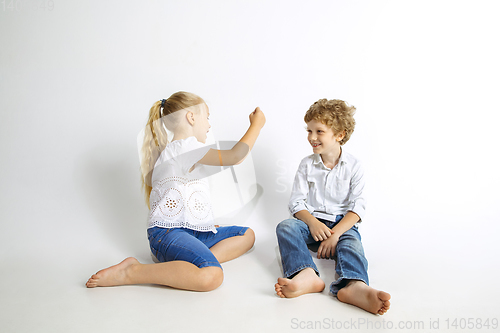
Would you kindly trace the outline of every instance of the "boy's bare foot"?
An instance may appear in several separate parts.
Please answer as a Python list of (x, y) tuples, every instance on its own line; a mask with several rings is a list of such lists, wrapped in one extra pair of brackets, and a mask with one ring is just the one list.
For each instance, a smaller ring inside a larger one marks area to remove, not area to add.
[(295, 276), (291, 279), (285, 278), (278, 278), (278, 283), (275, 284), (275, 288), (276, 292), (280, 297), (285, 298), (292, 298), (308, 293), (322, 292), (325, 287), (325, 285), (323, 281), (316, 273), (312, 268), (306, 268), (300, 272)]
[(95, 274), (91, 276), (85, 285), (89, 288), (97, 287), (116, 286), (121, 285), (128, 284), (127, 280), (127, 276), (126, 272), (129, 267), (136, 264), (140, 264), (138, 260), (132, 257), (129, 257), (122, 261), (121, 263), (99, 271)]
[(338, 291), (337, 298), (342, 302), (357, 306), (369, 312), (382, 315), (388, 311), (390, 307), (390, 303), (389, 299), (391, 298), (390, 294), (375, 289), (365, 284), (364, 282), (356, 280), (351, 280), (346, 286)]

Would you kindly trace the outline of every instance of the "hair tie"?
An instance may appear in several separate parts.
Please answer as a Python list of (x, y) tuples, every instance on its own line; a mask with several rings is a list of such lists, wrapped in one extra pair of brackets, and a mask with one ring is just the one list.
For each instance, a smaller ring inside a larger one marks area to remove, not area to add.
[(163, 99), (161, 101), (161, 106), (159, 110), (159, 118), (161, 118), (161, 113), (163, 112), (161, 112), (164, 107), (165, 103), (165, 101), (167, 100)]

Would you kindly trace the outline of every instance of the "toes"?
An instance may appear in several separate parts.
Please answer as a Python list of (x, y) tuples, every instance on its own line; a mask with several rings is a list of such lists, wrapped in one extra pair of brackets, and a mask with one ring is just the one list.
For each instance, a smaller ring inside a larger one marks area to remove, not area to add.
[(89, 278), (87, 282), (86, 281), (86, 286), (89, 288), (97, 287), (98, 283), (98, 279), (99, 280), (95, 274), (90, 278)]
[(281, 285), (279, 286), (284, 286), (288, 284), (289, 279), (282, 278), (278, 278), (278, 282), (277, 284)]
[(389, 300), (391, 297), (392, 296), (388, 293), (383, 291), (379, 291), (377, 296), (378, 296), (379, 299), (385, 302), (385, 301), (389, 301)]
[(283, 298), (287, 297), (283, 294), (282, 285), (281, 285), (278, 283), (276, 283), (275, 286), (275, 290), (277, 295), (282, 298)]
[[(381, 315), (385, 314), (389, 309), (390, 308), (390, 303), (388, 301), (384, 301), (386, 302), (383, 302), (383, 304), (381, 308), (381, 309), (377, 312)], [(387, 304), (388, 302), (389, 304)]]
[(381, 315), (382, 315), (386, 313), (388, 309), (383, 307), (377, 312)]

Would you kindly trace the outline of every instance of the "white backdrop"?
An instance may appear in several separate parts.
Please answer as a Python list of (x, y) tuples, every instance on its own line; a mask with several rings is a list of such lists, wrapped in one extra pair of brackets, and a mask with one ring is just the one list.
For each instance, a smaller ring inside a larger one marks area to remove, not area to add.
[[(275, 258), (275, 225), (288, 216), (286, 207), (295, 170), (301, 158), (311, 153), (302, 118), (309, 106), (319, 98), (340, 98), (357, 107), (357, 127), (345, 149), (364, 160), (367, 171), (369, 208), (362, 231), (369, 258), (387, 265), (393, 273), (413, 271), (413, 279), (396, 289), (391, 281), (403, 278), (397, 274), (385, 281), (379, 274), (379, 284), (411, 300), (413, 293), (437, 297), (435, 311), (464, 302), (462, 292), (486, 294), (476, 307), (476, 317), (494, 315), (489, 306), (500, 296), (499, 288), (479, 281), (497, 276), (498, 269), (491, 261), (500, 250), (496, 236), (499, 230), (497, 133), (500, 49), (497, 42), (500, 25), (497, 16), (500, 4), (496, 1), (270, 1), (8, 1), (0, 3), (0, 185), (0, 262), (8, 274), (2, 273), (0, 291), (10, 297), (0, 301), (2, 321), (20, 309), (3, 300), (20, 298), (8, 285), (36, 275), (41, 285), (50, 279), (46, 273), (56, 271), (64, 279), (69, 278), (66, 268), (78, 257), (89, 275), (99, 257), (98, 267), (111, 264), (109, 257), (112, 253), (148, 258), (148, 246), (144, 231), (146, 210), (140, 189), (136, 136), (144, 126), (149, 108), (156, 101), (182, 89), (202, 96), (210, 107), (212, 129), (217, 140), (238, 140), (248, 127), (248, 114), (258, 105), (266, 114), (267, 122), (252, 153), (257, 182), (263, 188), (252, 209), (237, 217), (257, 232), (256, 252), (263, 260)], [(84, 284), (86, 275), (66, 284)], [(427, 287), (437, 285), (443, 288), (442, 294)]]

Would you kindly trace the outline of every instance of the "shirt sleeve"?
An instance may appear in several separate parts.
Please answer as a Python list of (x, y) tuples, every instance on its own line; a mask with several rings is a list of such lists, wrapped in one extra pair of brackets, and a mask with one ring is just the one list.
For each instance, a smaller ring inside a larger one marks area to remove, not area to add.
[(289, 210), (292, 215), (302, 210), (308, 210), (311, 214), (314, 210), (311, 206), (307, 204), (307, 199), (309, 191), (309, 185), (307, 179), (307, 161), (305, 158), (300, 164), (295, 176), (290, 199), (289, 204)]
[(349, 204), (348, 211), (351, 211), (357, 214), (360, 218), (360, 223), (365, 215), (366, 200), (363, 195), (364, 186), (365, 186), (364, 170), (362, 164), (358, 162), (353, 169), (353, 173), (351, 178), (350, 185)]

